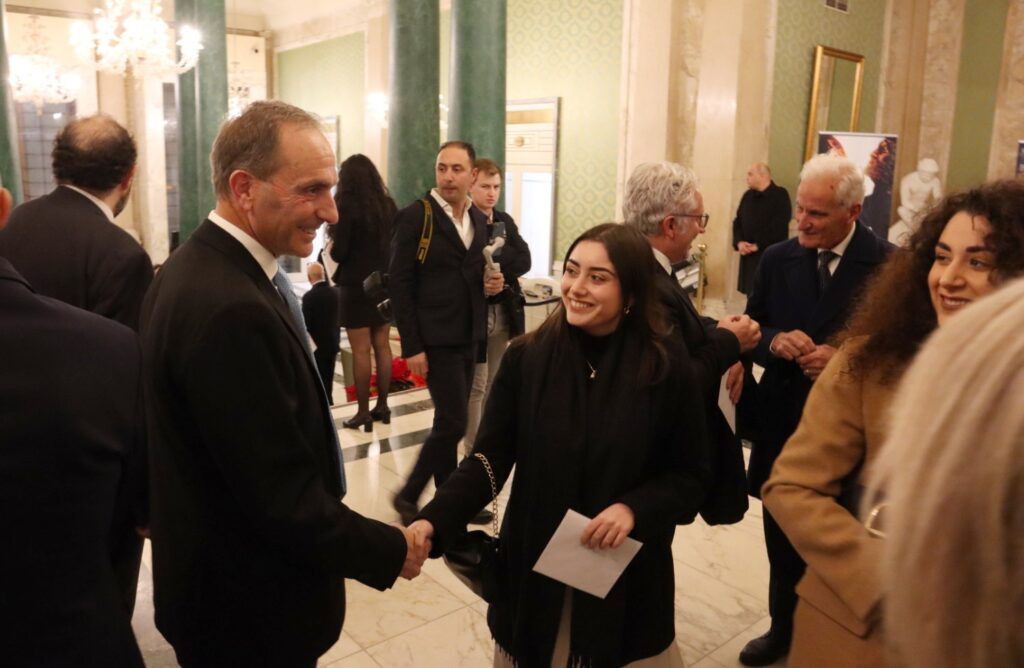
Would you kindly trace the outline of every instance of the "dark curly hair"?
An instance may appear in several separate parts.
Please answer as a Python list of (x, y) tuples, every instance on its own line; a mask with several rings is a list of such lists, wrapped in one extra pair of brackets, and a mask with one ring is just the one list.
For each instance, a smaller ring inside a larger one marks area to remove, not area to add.
[(334, 198), (339, 214), (339, 224), (327, 226), (328, 235), (336, 242), (340, 225), (362, 224), (369, 230), (375, 230), (378, 235), (381, 246), (382, 257), (388, 257), (393, 230), (393, 221), (397, 208), (379, 172), (372, 161), (364, 154), (354, 154), (342, 162), (339, 171), (339, 180)]
[(106, 193), (122, 182), (136, 164), (137, 154), (135, 142), (127, 130), (109, 116), (99, 114), (92, 116), (76, 119), (68, 123), (55, 137), (52, 153), (52, 168), (56, 181), (61, 184), (69, 184), (93, 193)]
[(925, 216), (919, 228), (910, 239), (908, 249), (897, 251), (870, 281), (848, 326), (836, 339), (841, 341), (854, 336), (867, 336), (866, 343), (851, 354), (849, 370), (857, 374), (880, 370), (883, 383), (895, 380), (914, 357), (922, 343), (938, 325), (926, 279), (934, 261), (935, 247), (948, 221), (959, 212), (986, 217), (992, 229), (984, 241), (994, 254), (994, 265), (991, 280), (1001, 282), (1024, 273), (1024, 179), (994, 181), (967, 191), (949, 195)]

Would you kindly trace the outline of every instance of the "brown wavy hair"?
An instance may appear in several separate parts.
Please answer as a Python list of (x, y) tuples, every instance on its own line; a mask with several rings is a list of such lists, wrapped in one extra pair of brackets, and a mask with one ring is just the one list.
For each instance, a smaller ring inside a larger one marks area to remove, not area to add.
[(986, 217), (992, 230), (984, 240), (995, 256), (991, 281), (998, 283), (1024, 273), (1024, 179), (991, 181), (973, 189), (949, 195), (925, 216), (919, 228), (910, 238), (908, 249), (896, 251), (877, 274), (870, 280), (847, 328), (837, 336), (837, 343), (854, 336), (866, 336), (866, 342), (852, 353), (848, 369), (855, 373), (881, 372), (882, 382), (890, 382), (898, 378), (924, 341), (938, 324), (926, 279), (934, 261), (935, 247), (948, 221), (959, 212)]

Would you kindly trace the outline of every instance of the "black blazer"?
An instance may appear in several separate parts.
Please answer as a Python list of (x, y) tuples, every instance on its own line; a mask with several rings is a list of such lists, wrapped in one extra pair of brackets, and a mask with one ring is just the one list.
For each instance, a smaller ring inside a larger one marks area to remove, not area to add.
[(297, 665), (314, 660), (336, 642), (342, 626), (345, 604), (343, 578), (351, 577), (380, 590), (391, 586), (403, 566), (407, 543), (399, 530), (359, 515), (341, 503), (337, 450), (328, 430), (336, 429), (325, 405), (322, 385), (286, 304), (250, 253), (225, 231), (207, 220), (171, 257), (156, 278), (143, 306), (142, 331), (147, 414), (151, 441), (152, 515), (155, 623), (183, 661), (206, 665)]
[[(362, 289), (363, 280), (374, 271), (387, 271), (391, 241), (390, 237), (386, 238), (384, 221), (373, 220), (367, 217), (364, 212), (351, 211), (351, 207), (343, 202), (339, 205), (339, 221), (332, 229), (332, 240), (331, 257), (339, 265), (332, 279), (336, 285)], [(389, 197), (387, 203), (388, 224), (392, 222), (397, 209)]]
[(741, 198), (733, 224), (732, 246), (738, 250), (739, 241), (754, 243), (760, 248), (757, 252), (741, 256), (738, 285), (739, 291), (749, 294), (752, 290), (758, 266), (763, 253), (769, 246), (786, 240), (788, 236), (788, 226), (793, 213), (788, 192), (782, 187), (771, 182), (764, 192), (749, 188)]
[(112, 319), (137, 330), (141, 303), (153, 276), (153, 266), (146, 252), (129, 234), (111, 222), (95, 204), (79, 193), (65, 187), (58, 187), (50, 194), (27, 202), (14, 209), (7, 228), (0, 232), (0, 255), (8, 259), (39, 293)]
[(125, 326), (46, 297), (38, 296), (6, 260), (0, 257), (0, 535), (5, 545), (0, 551), (0, 665), (46, 667), (76, 667), (143, 666), (116, 574), (113, 536), (134, 535), (134, 527), (146, 524), (139, 501), (144, 498), (144, 431), (140, 398), (140, 359), (137, 336)]
[(481, 212), (473, 206), (469, 210), (474, 227), (473, 241), (467, 250), (452, 221), (429, 192), (426, 197), (432, 207), (434, 231), (425, 261), (422, 265), (416, 257), (424, 222), (423, 204), (418, 201), (399, 211), (396, 217), (390, 265), (390, 296), (401, 339), (403, 357), (410, 357), (431, 346), (468, 346), (485, 339), (486, 318), (483, 288), (483, 260), (482, 251), (487, 239), (486, 222)]
[[(505, 244), (494, 256), (495, 261), (499, 263), (505, 280), (505, 288), (501, 293), (487, 298), (487, 302), (501, 304), (505, 307), (508, 318), (510, 338), (525, 333), (524, 299), (518, 279), (530, 269), (532, 262), (529, 247), (520, 234), (513, 218), (505, 211), (493, 210), (493, 220), (504, 222), (505, 232)], [(488, 244), (493, 235), (493, 225), (488, 225)]]
[(702, 393), (707, 420), (713, 478), (708, 496), (699, 512), (708, 524), (735, 523), (742, 519), (748, 507), (744, 461), (741, 443), (732, 430), (718, 405), (719, 390), (722, 376), (740, 358), (740, 346), (737, 337), (730, 331), (717, 327), (717, 321), (699, 315), (689, 295), (659, 264), (656, 268), (656, 287), (674, 328), (683, 340)]
[(894, 247), (858, 221), (854, 234), (824, 294), (819, 297), (817, 283), (817, 250), (802, 248), (796, 238), (771, 246), (764, 254), (753, 290), (747, 302), (746, 313), (761, 324), (762, 339), (753, 353), (754, 360), (765, 368), (757, 391), (761, 428), (761, 439), (755, 442), (749, 465), (748, 474), (751, 493), (758, 495), (783, 445), (796, 428), (812, 383), (801, 371), (797, 363), (772, 356), (769, 351), (771, 340), (781, 332), (800, 329), (818, 344), (824, 344), (845, 325), (867, 280), (887, 258)]
[(339, 314), (340, 298), (338, 292), (324, 280), (312, 286), (302, 297), (302, 310), (306, 327), (318, 350), (335, 350), (339, 347), (340, 335)]

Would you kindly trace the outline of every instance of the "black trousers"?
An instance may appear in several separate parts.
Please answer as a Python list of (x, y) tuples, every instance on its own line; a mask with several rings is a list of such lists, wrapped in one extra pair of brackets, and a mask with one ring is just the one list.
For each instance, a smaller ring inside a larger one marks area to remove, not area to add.
[(333, 403), (333, 382), (335, 371), (335, 363), (339, 347), (337, 343), (332, 346), (319, 346), (313, 353), (314, 360), (325, 389), (329, 405)]
[(805, 563), (766, 508), (762, 512), (766, 547), (770, 565), (769, 596), (769, 610), (771, 618), (771, 629), (773, 634), (777, 634), (787, 642), (791, 639), (793, 628), (793, 617), (797, 601), (796, 586), (803, 575), (806, 567)]
[(456, 347), (428, 347), (426, 351), (428, 367), (427, 380), (428, 391), (434, 404), (434, 418), (431, 431), (424, 442), (418, 459), (399, 496), (415, 504), (432, 476), (436, 486), (440, 486), (456, 468), (458, 443), (465, 434), (468, 416), (468, 400), (476, 361), (476, 344)]

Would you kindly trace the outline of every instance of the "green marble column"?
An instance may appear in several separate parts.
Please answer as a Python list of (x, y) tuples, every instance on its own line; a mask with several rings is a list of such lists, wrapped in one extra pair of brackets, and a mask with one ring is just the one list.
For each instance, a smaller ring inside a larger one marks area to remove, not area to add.
[(468, 141), (474, 145), (478, 156), (492, 159), (504, 169), (505, 159), (506, 59), (506, 34), (507, 0), (452, 0), (451, 17), (451, 34), (452, 38), (451, 61), (450, 104), (448, 138)]
[(196, 99), (198, 130), (198, 204), (200, 217), (204, 217), (215, 206), (216, 200), (211, 178), (212, 172), (209, 157), (216, 136), (228, 110), (227, 46), (225, 0), (202, 0), (196, 3), (197, 23), (203, 35), (203, 47), (196, 70)]
[[(178, 123), (177, 127), (178, 145), (178, 189), (180, 226), (179, 241), (183, 242), (195, 229), (208, 211), (199, 211), (198, 171), (199, 167), (197, 111), (196, 104), (196, 81), (195, 68), (178, 76), (177, 97)], [(178, 25), (196, 25), (196, 0), (175, 0), (175, 20)]]
[(22, 191), (21, 172), (18, 148), (14, 104), (9, 83), (9, 66), (5, 38), (6, 31), (4, 7), (5, 3), (0, 0), (0, 176), (3, 186), (10, 191), (16, 204), (21, 203), (23, 195)]
[(421, 196), (435, 184), (433, 168), (440, 136), (438, 99), (439, 91), (439, 15), (438, 0), (390, 0), (390, 79), (388, 131), (388, 186), (400, 209)]

